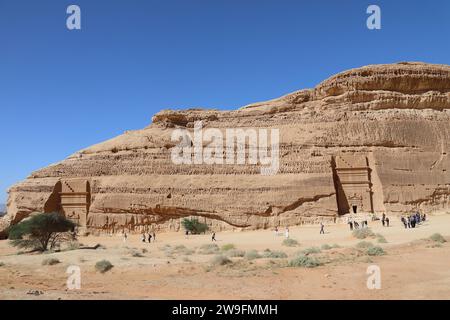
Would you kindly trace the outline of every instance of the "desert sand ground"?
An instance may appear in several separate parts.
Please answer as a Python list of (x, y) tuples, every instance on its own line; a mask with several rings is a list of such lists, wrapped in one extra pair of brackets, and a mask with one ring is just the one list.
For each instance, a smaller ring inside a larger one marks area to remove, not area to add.
[[(448, 241), (441, 244), (428, 239), (433, 233), (440, 233), (450, 241), (450, 214), (429, 215), (428, 221), (414, 229), (405, 229), (397, 218), (391, 218), (391, 227), (382, 227), (379, 221), (368, 223), (371, 230), (384, 236), (388, 243), (378, 243), (376, 238), (365, 240), (383, 248), (387, 254), (380, 256), (368, 256), (365, 249), (357, 249), (356, 245), (362, 240), (354, 238), (346, 224), (332, 224), (326, 226), (324, 235), (320, 235), (318, 225), (290, 227), (290, 238), (298, 240), (299, 246), (289, 247), (282, 245), (284, 235), (276, 236), (272, 230), (222, 232), (217, 234), (217, 245), (234, 244), (237, 250), (258, 250), (261, 254), (266, 249), (284, 251), (289, 258), (262, 258), (251, 260), (241, 257), (233, 257), (230, 264), (214, 266), (211, 262), (217, 254), (228, 255), (224, 250), (211, 254), (203, 254), (199, 252), (201, 246), (212, 242), (210, 234), (185, 237), (182, 232), (157, 234), (157, 243), (141, 243), (141, 235), (130, 235), (125, 243), (121, 236), (89, 236), (78, 239), (84, 245), (102, 244), (102, 249), (80, 249), (41, 254), (17, 253), (17, 249), (10, 246), (8, 241), (0, 241), (0, 299), (450, 299), (450, 245)], [(325, 244), (338, 244), (339, 248), (334, 248), (308, 255), (316, 257), (325, 264), (314, 268), (289, 267), (288, 262), (300, 251), (312, 246), (319, 247)], [(66, 269), (69, 265), (78, 265), (81, 270), (81, 290), (68, 290)], [(381, 289), (367, 289), (367, 270), (369, 265), (378, 265), (381, 271)], [(114, 266), (110, 271), (103, 273), (96, 271), (95, 263), (103, 259), (110, 261)], [(60, 263), (53, 265), (42, 265), (42, 261), (49, 257), (58, 259)]]

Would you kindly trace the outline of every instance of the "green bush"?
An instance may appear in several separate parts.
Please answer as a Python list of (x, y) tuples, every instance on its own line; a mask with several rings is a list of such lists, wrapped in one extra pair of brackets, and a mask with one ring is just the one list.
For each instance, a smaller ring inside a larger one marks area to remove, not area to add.
[(373, 247), (369, 247), (366, 252), (369, 256), (378, 256), (385, 255), (385, 252), (381, 247), (377, 246), (371, 246)]
[(235, 249), (235, 248), (234, 244), (226, 244), (222, 246), (221, 249), (223, 251), (228, 251), (234, 249)]
[(62, 242), (75, 240), (75, 234), (67, 232), (69, 231), (73, 231), (76, 225), (71, 221), (60, 214), (55, 212), (56, 213), (43, 213), (35, 215), (12, 226), (8, 231), (8, 236), (11, 241), (11, 244), (23, 250), (23, 248), (44, 251), (46, 251), (50, 245), (51, 250), (52, 249), (58, 246)]
[(248, 260), (252, 260), (256, 259), (261, 258), (261, 254), (260, 256), (259, 253), (255, 250), (250, 250), (245, 253), (245, 258)]
[(298, 241), (294, 239), (290, 238), (288, 238), (283, 240), (282, 245), (290, 247), (293, 247), (298, 245)]
[(321, 263), (317, 258), (309, 256), (301, 255), (300, 255), (290, 261), (288, 265), (291, 267), (297, 267), (312, 268), (317, 267), (321, 265)]
[(58, 259), (54, 258), (47, 258), (42, 261), (42, 265), (54, 265), (60, 263), (60, 261)]
[(226, 257), (222, 255), (217, 255), (211, 260), (211, 264), (214, 265), (225, 265), (231, 263), (232, 261)]
[(3, 267), (5, 264), (6, 263), (0, 262), (0, 267)]
[(182, 220), (182, 224), (184, 228), (192, 234), (198, 234), (206, 232), (208, 230), (208, 226), (205, 224), (198, 221), (198, 219), (188, 219), (186, 218)]
[(374, 237), (375, 235), (371, 230), (370, 228), (363, 228), (359, 229), (355, 229), (352, 234), (354, 234), (352, 235), (358, 239), (365, 239), (368, 237)]
[(370, 242), (366, 241), (362, 241), (358, 243), (357, 243), (356, 247), (360, 249), (365, 249), (375, 246)]
[(198, 253), (201, 254), (214, 254), (218, 252), (219, 251), (219, 247), (215, 244), (204, 244), (198, 249)]
[(330, 247), (335, 248), (341, 248), (341, 246), (335, 243), (336, 244), (334, 244)]
[(287, 254), (281, 251), (272, 251), (268, 249), (266, 249), (263, 253), (263, 257), (266, 258), (273, 258), (277, 259), (286, 258), (288, 257)]
[(95, 269), (99, 272), (104, 273), (108, 271), (113, 268), (113, 265), (107, 260), (100, 260), (102, 261), (98, 261), (95, 265)]
[(316, 247), (310, 247), (305, 249), (301, 252), (305, 255), (320, 253), (321, 252), (320, 248)]
[(322, 250), (328, 250), (332, 249), (332, 246), (331, 246), (327, 244), (323, 244), (321, 247)]
[(430, 238), (431, 240), (439, 243), (443, 243), (447, 241), (446, 240), (442, 235), (438, 233), (434, 233), (434, 234), (430, 236)]
[(376, 235), (377, 238), (377, 242), (380, 243), (387, 243), (387, 241), (384, 236), (378, 233)]
[(236, 249), (231, 249), (233, 250), (230, 250), (226, 252), (227, 256), (232, 257), (244, 257), (245, 255), (245, 251)]

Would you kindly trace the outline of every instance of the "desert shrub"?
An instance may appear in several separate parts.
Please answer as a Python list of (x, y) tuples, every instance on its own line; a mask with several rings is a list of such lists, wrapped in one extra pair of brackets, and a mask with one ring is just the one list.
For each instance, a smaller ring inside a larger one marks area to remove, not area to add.
[(294, 239), (290, 238), (288, 238), (283, 240), (282, 245), (290, 247), (293, 247), (298, 245), (298, 241)]
[(131, 253), (132, 257), (143, 257), (145, 256), (141, 253), (137, 251), (134, 251)]
[(438, 233), (434, 233), (434, 234), (430, 236), (430, 238), (431, 240), (439, 243), (443, 243), (447, 241), (446, 240), (442, 235)]
[(182, 220), (182, 224), (184, 228), (192, 234), (198, 234), (206, 232), (208, 230), (208, 226), (205, 224), (198, 221), (198, 219), (188, 219), (186, 218)]
[(353, 234), (354, 237), (358, 239), (365, 239), (368, 237), (373, 237), (375, 236), (371, 229), (369, 228), (363, 228), (359, 229), (355, 229), (352, 234)]
[(290, 261), (288, 265), (291, 267), (296, 267), (313, 268), (321, 265), (321, 263), (317, 258), (309, 256), (301, 255), (300, 255)]
[(317, 247), (310, 247), (305, 249), (301, 252), (305, 255), (320, 253), (321, 251), (321, 249)]
[(66, 242), (75, 240), (75, 234), (68, 231), (73, 231), (76, 225), (71, 221), (60, 214), (55, 212), (56, 213), (43, 213), (35, 215), (30, 218), (20, 222), (8, 229), (8, 236), (11, 241), (11, 244), (21, 249), (30, 249), (42, 251), (46, 251), (49, 247), (52, 249), (59, 246), (61, 242)]
[(357, 242), (356, 247), (360, 249), (364, 249), (369, 248), (375, 246), (370, 242), (366, 241), (362, 241), (358, 243)]
[(112, 263), (107, 260), (100, 260), (102, 261), (98, 261), (95, 265), (95, 269), (99, 272), (104, 273), (108, 271), (113, 268), (113, 267)]
[(381, 247), (377, 246), (371, 246), (373, 247), (369, 247), (366, 252), (369, 256), (378, 256), (385, 255), (385, 251)]
[(335, 248), (341, 248), (341, 246), (335, 243), (336, 244), (334, 244), (330, 247)]
[(226, 244), (222, 246), (221, 249), (223, 251), (228, 251), (234, 249), (235, 249), (235, 248), (234, 244)]
[(80, 248), (81, 244), (77, 241), (68, 241), (66, 245), (66, 250), (76, 250)]
[(214, 265), (225, 265), (231, 263), (232, 261), (225, 256), (221, 255), (217, 255), (211, 260), (211, 264)]
[(272, 251), (268, 249), (266, 249), (263, 253), (263, 257), (266, 258), (273, 258), (278, 259), (287, 258), (287, 254), (281, 251)]
[(248, 260), (252, 260), (256, 259), (261, 258), (261, 255), (255, 250), (250, 250), (245, 253), (245, 258)]
[(378, 233), (376, 235), (377, 238), (377, 242), (380, 243), (387, 243), (387, 241), (384, 236)]
[(230, 250), (226, 252), (227, 256), (232, 257), (244, 257), (245, 255), (245, 251), (236, 249), (231, 249), (233, 250)]
[(329, 250), (333, 248), (333, 247), (327, 244), (323, 244), (321, 247), (322, 250)]
[(198, 249), (198, 253), (203, 254), (213, 254), (218, 252), (219, 251), (219, 247), (215, 244), (205, 244), (199, 247), (201, 248)]
[(58, 259), (54, 258), (47, 258), (42, 261), (42, 265), (54, 265), (60, 263), (60, 261)]
[(0, 267), (3, 267), (5, 264), (6, 263), (0, 262)]
[(145, 248), (143, 248), (142, 247), (141, 252), (145, 254), (146, 253), (149, 251)]

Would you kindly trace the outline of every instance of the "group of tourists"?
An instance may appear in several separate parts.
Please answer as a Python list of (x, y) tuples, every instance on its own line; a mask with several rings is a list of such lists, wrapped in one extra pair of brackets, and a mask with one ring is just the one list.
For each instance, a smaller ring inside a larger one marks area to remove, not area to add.
[(386, 227), (384, 226), (389, 227), (390, 221), (388, 216), (387, 218), (385, 213), (382, 214), (382, 220), (381, 218), (382, 224), (383, 225), (381, 226)]
[[(282, 233), (280, 232), (278, 227), (279, 226), (275, 227), (274, 232), (275, 236), (278, 236), (284, 234)], [(286, 226), (285, 231), (284, 233), (286, 239), (289, 238), (289, 228), (287, 227)]]
[(366, 228), (368, 227), (368, 223), (367, 220), (360, 221), (360, 224), (358, 221), (350, 220), (348, 222), (350, 229), (350, 231), (354, 231), (352, 230), (362, 228), (366, 227)]
[(156, 242), (156, 236), (155, 232), (150, 233), (150, 231), (146, 237), (146, 234), (144, 233), (142, 233), (141, 238), (142, 242), (146, 242), (147, 239), (149, 244), (150, 243), (151, 243), (153, 239), (153, 242)]
[(417, 212), (410, 215), (401, 217), (401, 220), (404, 225), (405, 229), (408, 228), (415, 228), (416, 226), (417, 225), (425, 221), (426, 221), (426, 214), (421, 215), (419, 212)]

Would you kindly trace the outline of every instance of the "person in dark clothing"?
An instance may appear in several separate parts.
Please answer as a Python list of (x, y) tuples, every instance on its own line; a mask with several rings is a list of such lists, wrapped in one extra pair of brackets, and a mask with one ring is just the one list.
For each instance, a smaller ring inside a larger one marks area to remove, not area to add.
[(156, 242), (156, 234), (157, 233), (153, 232), (153, 242)]
[(384, 213), (383, 213), (381, 221), (382, 221), (382, 226), (385, 226), (385, 221), (386, 217)]
[(385, 220), (386, 222), (386, 226), (389, 227), (389, 225), (390, 221), (388, 217), (387, 216)]
[(353, 231), (353, 223), (354, 222), (350, 221), (348, 223), (350, 227), (350, 231)]
[(320, 228), (320, 234), (324, 234), (324, 225), (325, 224), (321, 223)]
[(145, 233), (142, 233), (142, 242), (145, 242), (146, 240)]
[(212, 236), (211, 240), (212, 238), (212, 241), (216, 241), (216, 236), (215, 232), (213, 232)]
[(355, 220), (354, 225), (355, 229), (358, 229), (359, 227), (358, 221), (357, 223)]
[(151, 243), (152, 236), (149, 232), (148, 237), (148, 242)]
[(410, 215), (407, 219), (407, 227), (410, 228), (411, 228), (411, 219), (412, 219)]

